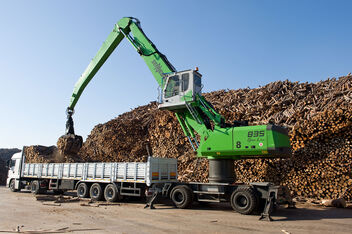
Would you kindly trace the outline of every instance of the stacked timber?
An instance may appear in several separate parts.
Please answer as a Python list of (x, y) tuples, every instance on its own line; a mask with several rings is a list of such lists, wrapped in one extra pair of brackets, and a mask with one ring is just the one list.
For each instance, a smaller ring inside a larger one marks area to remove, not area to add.
[(56, 146), (49, 146), (49, 147), (38, 145), (31, 145), (33, 146), (24, 147), (24, 153), (26, 157), (26, 162), (29, 163), (45, 163), (60, 162), (62, 161), (62, 157), (59, 153)]
[(31, 145), (33, 146), (28, 146), (24, 147), (24, 153), (26, 157), (26, 163), (54, 163), (75, 162), (81, 162), (82, 160), (76, 154), (75, 156), (69, 155), (62, 155), (56, 146), (53, 146)]
[(145, 161), (148, 156), (152, 154), (149, 142), (149, 130), (152, 122), (155, 122), (155, 114), (159, 112), (156, 103), (149, 104), (151, 105), (139, 107), (130, 112), (125, 113), (119, 116), (119, 117), (104, 124), (98, 124), (94, 128), (78, 154), (86, 161), (101, 161), (105, 162), (112, 161), (120, 162), (127, 161)]

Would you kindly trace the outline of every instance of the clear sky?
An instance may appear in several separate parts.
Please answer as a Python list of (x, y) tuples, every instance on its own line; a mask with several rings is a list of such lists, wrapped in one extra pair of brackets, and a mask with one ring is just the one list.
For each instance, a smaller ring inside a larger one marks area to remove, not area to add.
[[(143, 30), (159, 49), (179, 71), (198, 67), (203, 75), (204, 92), (222, 89), (254, 88), (278, 80), (288, 79), (292, 81), (315, 82), (331, 77), (338, 77), (352, 72), (352, 16), (352, 1), (330, 0), (302, 1), (270, 0), (247, 1), (223, 0), (209, 1), (201, 0), (169, 1), (163, 0), (105, 1), (89, 0), (31, 1), (1, 0), (0, 8), (0, 148), (20, 147), (34, 144), (55, 145), (58, 137), (64, 133), (66, 117), (65, 113), (74, 85), (119, 19), (125, 16), (132, 16), (140, 19)], [(76, 133), (86, 138), (96, 124), (103, 123), (130, 109), (157, 99), (157, 84), (144, 62), (126, 40), (122, 42), (86, 89), (76, 107), (76, 112), (74, 116)]]

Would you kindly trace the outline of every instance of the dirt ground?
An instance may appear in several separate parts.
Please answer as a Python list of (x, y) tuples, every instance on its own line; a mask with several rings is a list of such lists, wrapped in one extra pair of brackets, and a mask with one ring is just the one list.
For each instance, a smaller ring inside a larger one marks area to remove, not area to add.
[(13, 193), (1, 185), (0, 190), (0, 232), (5, 233), (16, 232), (17, 226), (22, 233), (64, 233), (68, 232), (79, 233), (187, 233), (295, 233), (351, 233), (352, 227), (352, 209), (324, 208), (308, 205), (299, 204), (297, 209), (291, 209), (279, 208), (273, 216), (274, 222), (258, 221), (259, 216), (246, 216), (233, 212), (229, 205), (213, 204), (205, 206), (196, 205), (191, 209), (176, 209), (169, 205), (157, 204), (155, 210), (143, 209), (143, 202), (116, 203), (112, 205), (82, 206), (82, 204), (87, 204), (89, 200), (57, 204), (53, 207), (53, 202), (39, 202), (32, 194), (27, 192)]

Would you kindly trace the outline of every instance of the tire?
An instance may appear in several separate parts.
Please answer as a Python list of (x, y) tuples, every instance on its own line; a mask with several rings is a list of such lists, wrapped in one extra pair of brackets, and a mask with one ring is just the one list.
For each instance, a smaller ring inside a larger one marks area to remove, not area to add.
[(188, 208), (192, 205), (193, 201), (193, 193), (191, 189), (187, 186), (183, 185), (178, 185), (173, 188), (170, 194), (170, 197), (175, 206), (182, 209)]
[(40, 194), (41, 194), (45, 193), (45, 189), (40, 188), (40, 182), (37, 180), (33, 180), (31, 183), (31, 193), (35, 195)]
[(230, 201), (232, 208), (237, 212), (246, 215), (252, 214), (253, 213), (258, 209), (259, 203), (257, 194), (255, 190), (249, 187), (242, 187), (238, 188), (232, 193)]
[(15, 181), (16, 183), (15, 179), (12, 179), (9, 185), (10, 191), (13, 192), (17, 192), (20, 190), (16, 189), (15, 188)]
[(123, 198), (122, 197), (119, 192), (118, 189), (115, 184), (109, 184), (105, 187), (104, 192), (104, 197), (107, 202), (112, 202), (119, 201)]
[(76, 190), (77, 196), (77, 197), (81, 198), (85, 198), (89, 197), (89, 189), (86, 183), (80, 183), (77, 187), (77, 192)]
[(100, 184), (98, 183), (94, 183), (90, 188), (90, 196), (92, 200), (97, 201), (102, 200), (103, 196), (103, 190)]

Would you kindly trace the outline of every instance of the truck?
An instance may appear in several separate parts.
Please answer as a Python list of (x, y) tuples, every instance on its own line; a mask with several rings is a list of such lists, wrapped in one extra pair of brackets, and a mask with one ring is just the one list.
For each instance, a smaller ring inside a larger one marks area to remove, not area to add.
[[(143, 31), (139, 20), (133, 17), (123, 17), (114, 27), (112, 31), (86, 69), (76, 83), (68, 106), (66, 110), (67, 118), (64, 140), (69, 140), (71, 144), (65, 144), (60, 150), (69, 154), (76, 153), (82, 145), (82, 137), (75, 134), (73, 118), (74, 109), (85, 88), (123, 39), (127, 39), (145, 62), (160, 87), (158, 109), (169, 111), (174, 113), (197, 158), (206, 158), (209, 162), (209, 183), (192, 183), (170, 182), (155, 183), (150, 186), (147, 193), (154, 191), (150, 204), (152, 208), (152, 201), (159, 195), (169, 197), (178, 208), (189, 208), (193, 201), (206, 202), (230, 202), (234, 210), (244, 214), (250, 214), (264, 206), (264, 216), (268, 216), (269, 211), (274, 203), (277, 195), (277, 187), (269, 182), (244, 184), (235, 183), (234, 168), (234, 160), (291, 157), (291, 148), (287, 129), (273, 124), (249, 126), (248, 121), (236, 121), (229, 123), (225, 119), (202, 94), (202, 81), (203, 77), (198, 68), (178, 71), (158, 49)], [(19, 189), (19, 183), (16, 178), (14, 183), (15, 189)]]
[(279, 187), (267, 182), (259, 182), (246, 184), (240, 183), (202, 183), (196, 182), (186, 183), (178, 181), (177, 164), (177, 159), (171, 158), (148, 157), (147, 162), (102, 162), (80, 163), (26, 163), (25, 149), (21, 152), (14, 154), (8, 162), (8, 176), (6, 186), (13, 192), (20, 192), (22, 189), (29, 190), (34, 194), (43, 194), (48, 191), (52, 191), (56, 194), (62, 194), (66, 191), (71, 190), (75, 190), (78, 198), (89, 198), (95, 201), (104, 200), (108, 202), (115, 202), (122, 201), (124, 197), (139, 197), (143, 198), (150, 197), (149, 201), (147, 205), (154, 209), (153, 203), (156, 198), (160, 196), (172, 201), (173, 205), (178, 208), (191, 208), (194, 202), (229, 202), (234, 210), (242, 214), (262, 213), (261, 218), (270, 218), (270, 213), (276, 201)]
[(25, 163), (25, 150), (14, 155), (8, 163), (8, 172), (7, 185), (13, 193), (25, 189), (29, 190), (34, 194), (40, 194), (50, 190), (58, 194), (62, 193), (68, 190), (76, 190), (78, 198), (90, 198), (97, 201), (104, 199), (109, 202), (119, 201), (125, 196), (136, 196), (140, 197), (144, 195), (147, 188), (159, 183), (165, 185), (169, 186), (173, 183), (177, 182), (177, 159), (167, 158), (148, 157), (147, 162), (132, 162), (70, 163)]

